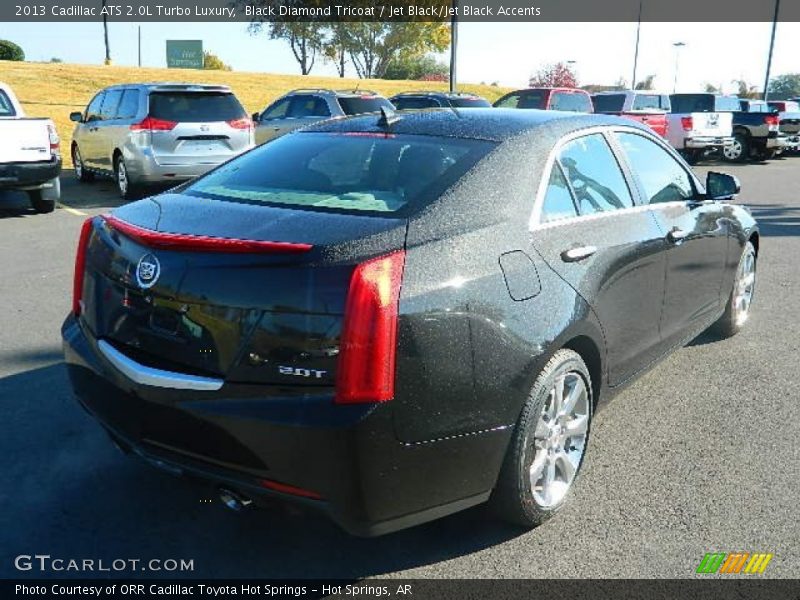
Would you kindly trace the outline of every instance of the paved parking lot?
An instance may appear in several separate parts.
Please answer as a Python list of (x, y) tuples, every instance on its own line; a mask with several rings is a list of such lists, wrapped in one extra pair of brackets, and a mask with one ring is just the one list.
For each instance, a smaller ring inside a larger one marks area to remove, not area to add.
[(555, 519), (529, 533), (493, 522), (480, 508), (372, 541), (352, 538), (321, 518), (275, 510), (236, 515), (225, 510), (205, 487), (170, 477), (116, 451), (97, 425), (73, 402), (61, 357), (59, 327), (70, 306), (74, 250), (83, 213), (96, 215), (119, 203), (109, 182), (78, 186), (66, 173), (62, 207), (48, 215), (34, 215), (21, 196), (0, 198), (0, 480), (0, 577), (18, 576), (12, 558), (20, 554), (46, 554), (66, 558), (193, 558), (195, 576), (206, 577), (519, 577), (691, 577), (705, 551), (774, 552), (766, 576), (795, 577), (800, 570), (798, 503), (800, 496), (800, 299), (800, 156), (767, 163), (720, 167), (739, 176), (744, 186), (740, 201), (751, 205), (763, 228), (754, 316), (743, 334), (721, 343), (704, 336), (671, 356), (598, 413), (583, 475), (570, 504)]

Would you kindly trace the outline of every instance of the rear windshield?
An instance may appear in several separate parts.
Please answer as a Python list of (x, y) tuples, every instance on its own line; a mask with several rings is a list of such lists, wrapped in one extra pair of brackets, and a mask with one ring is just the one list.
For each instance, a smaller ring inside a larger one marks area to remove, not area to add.
[(593, 100), (595, 111), (599, 113), (614, 112), (621, 112), (624, 106), (625, 98), (625, 94), (603, 94), (593, 96)]
[(348, 213), (405, 214), (432, 201), (459, 179), (497, 144), (490, 142), (466, 139), (374, 133), (330, 133), (307, 132), (283, 136), (225, 164), (187, 187), (185, 193), (200, 197)]
[(491, 107), (491, 104), (486, 100), (482, 98), (458, 97), (450, 97), (449, 99), (451, 106), (458, 108), (478, 108)]
[(4, 91), (0, 90), (0, 117), (12, 117), (16, 115), (16, 112), (12, 103), (9, 97)]
[(406, 97), (398, 97), (392, 100), (392, 104), (399, 110), (425, 109), (426, 108), (440, 107), (441, 105), (438, 101), (433, 98), (427, 97), (419, 97), (421, 96), (414, 97), (408, 96)]
[(541, 90), (530, 90), (532, 91), (515, 92), (508, 95), (497, 101), (494, 106), (504, 108), (533, 109), (545, 109), (548, 95), (547, 91)]
[(234, 95), (230, 93), (206, 92), (152, 92), (149, 98), (149, 113), (151, 117), (177, 122), (206, 122), (227, 121), (239, 119), (246, 117), (244, 109)]
[(392, 104), (384, 98), (380, 97), (365, 96), (363, 97), (339, 97), (338, 101), (343, 111), (347, 115), (354, 115), (366, 113), (380, 112), (381, 108), (385, 108), (389, 110), (393, 110)]
[(710, 112), (714, 110), (714, 96), (707, 94), (679, 94), (670, 96), (672, 112), (675, 113)]

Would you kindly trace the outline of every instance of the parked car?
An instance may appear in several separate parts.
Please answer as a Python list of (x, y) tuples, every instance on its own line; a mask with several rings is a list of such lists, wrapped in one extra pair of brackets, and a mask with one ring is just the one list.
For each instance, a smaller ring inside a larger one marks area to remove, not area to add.
[(13, 190), (26, 192), (33, 209), (40, 213), (52, 212), (60, 196), (60, 185), (59, 176), (62, 165), (60, 150), (60, 141), (54, 124), (50, 119), (26, 117), (23, 109), (9, 85), (0, 82), (0, 191)]
[(694, 164), (709, 152), (723, 152), (734, 143), (732, 110), (738, 110), (738, 100), (723, 101), (721, 108), (717, 108), (716, 95), (704, 93), (692, 94), (670, 94), (671, 111), (668, 116), (667, 137), (669, 142), (690, 164)]
[(503, 96), (493, 103), (493, 107), (504, 108), (554, 110), (572, 112), (593, 113), (593, 107), (590, 94), (584, 90), (569, 88), (528, 88), (511, 92)]
[(738, 100), (739, 110), (732, 112), (733, 120), (734, 143), (723, 151), (723, 158), (732, 161), (743, 161), (753, 157), (762, 160), (773, 158), (784, 151), (789, 145), (786, 136), (779, 132), (779, 117), (769, 105), (762, 100), (742, 99), (731, 97), (723, 97), (727, 100), (732, 99)]
[(97, 175), (111, 177), (116, 181), (119, 193), (125, 199), (136, 198), (145, 185), (169, 182), (181, 182), (202, 174), (254, 146), (253, 125), (241, 104), (229, 87), (214, 85), (162, 83), (116, 85), (106, 88), (96, 94), (83, 112), (71, 112), (70, 119), (76, 122), (71, 149), (75, 175), (82, 182), (90, 181)]
[(735, 177), (711, 171), (704, 185), (666, 143), (649, 129), (627, 119), (540, 111), (475, 109), (396, 113), (324, 121), (265, 144), (173, 192), (120, 207), (83, 223), (76, 261), (73, 307), (62, 328), (67, 369), (77, 397), (120, 447), (171, 473), (197, 476), (220, 488), (220, 498), (233, 509), (275, 497), (323, 511), (351, 533), (377, 536), (489, 501), (506, 520), (534, 527), (563, 506), (583, 462), (595, 406), (666, 355), (712, 325), (723, 337), (737, 333), (747, 322), (755, 287), (759, 231), (747, 209), (728, 202), (740, 190)]
[(255, 113), (251, 116), (256, 124), (255, 143), (260, 144), (285, 134), (294, 130), (325, 119), (368, 113), (379, 113), (382, 108), (394, 110), (393, 105), (383, 96), (368, 90), (345, 90), (339, 91), (324, 89), (298, 89), (290, 92), (272, 103), (260, 113)]
[(429, 91), (421, 91), (419, 92), (406, 92), (398, 94), (389, 98), (390, 102), (399, 110), (435, 108), (441, 107), (460, 108), (478, 108), (491, 107), (491, 103), (486, 99), (474, 94), (460, 92), (456, 93)]
[(796, 152), (800, 149), (800, 103), (791, 101), (771, 101), (767, 103), (773, 110), (778, 111), (779, 127), (782, 134), (787, 136), (788, 150)]
[(662, 137), (666, 137), (668, 121), (667, 116), (671, 108), (668, 94), (662, 94), (650, 91), (618, 91), (600, 92), (592, 96), (595, 113), (616, 115), (626, 117), (642, 123), (650, 127)]

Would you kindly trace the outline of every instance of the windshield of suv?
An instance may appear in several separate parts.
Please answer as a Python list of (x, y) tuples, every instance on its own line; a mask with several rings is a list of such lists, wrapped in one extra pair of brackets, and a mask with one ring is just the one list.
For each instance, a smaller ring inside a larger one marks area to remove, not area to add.
[(506, 108), (531, 109), (545, 109), (548, 96), (547, 90), (526, 90), (519, 92), (514, 92), (498, 100), (494, 105), (495, 107)]
[(495, 143), (468, 139), (355, 132), (333, 133), (304, 132), (281, 137), (229, 162), (188, 186), (184, 193), (200, 197), (343, 212), (360, 213), (366, 212), (397, 213), (407, 207), (420, 206), (436, 198), (495, 147)]
[(244, 109), (234, 95), (230, 93), (212, 92), (151, 92), (149, 99), (149, 115), (155, 118), (177, 122), (186, 122), (190, 123), (228, 121), (240, 119), (246, 117)]
[(0, 117), (12, 117), (16, 115), (16, 113), (10, 99), (4, 91), (0, 90)]
[(625, 98), (625, 94), (599, 94), (592, 97), (594, 105), (595, 112), (599, 113), (614, 112), (621, 112), (624, 106)]
[(380, 112), (382, 107), (388, 110), (395, 110), (390, 102), (384, 98), (377, 96), (361, 96), (343, 97), (341, 96), (337, 98), (343, 112), (347, 115), (354, 115), (366, 113)]

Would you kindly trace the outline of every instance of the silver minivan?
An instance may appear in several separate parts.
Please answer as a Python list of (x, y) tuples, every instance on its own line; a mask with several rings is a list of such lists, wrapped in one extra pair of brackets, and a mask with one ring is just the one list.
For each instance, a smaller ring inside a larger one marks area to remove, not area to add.
[(228, 86), (161, 83), (116, 85), (103, 89), (90, 102), (84, 112), (71, 112), (70, 119), (76, 122), (71, 149), (76, 177), (83, 182), (91, 180), (96, 175), (113, 177), (123, 198), (127, 199), (136, 197), (144, 185), (171, 182), (181, 182), (200, 175), (254, 146), (254, 126), (239, 101)]

